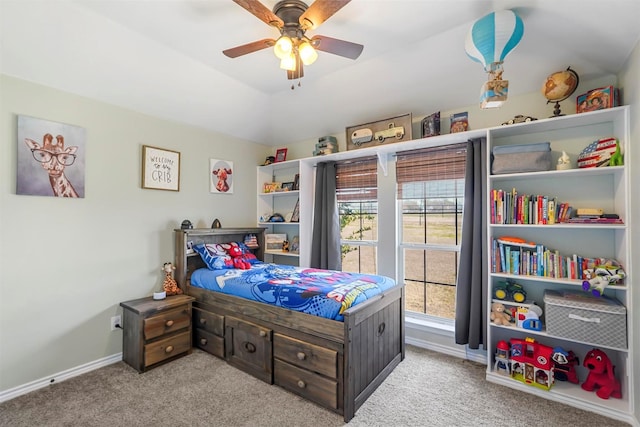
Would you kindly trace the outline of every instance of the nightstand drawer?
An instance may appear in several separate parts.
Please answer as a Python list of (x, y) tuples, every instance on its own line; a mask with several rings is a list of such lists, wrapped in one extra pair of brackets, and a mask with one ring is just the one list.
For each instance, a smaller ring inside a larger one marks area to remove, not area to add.
[(193, 308), (193, 323), (195, 328), (203, 329), (209, 332), (219, 336), (224, 336), (224, 316), (220, 315), (196, 308)]
[(336, 410), (338, 407), (338, 382), (300, 368), (294, 366), (276, 359), (274, 362), (274, 383), (303, 397), (313, 401), (321, 405)]
[(218, 336), (214, 334), (199, 328), (194, 329), (194, 344), (198, 347), (209, 353), (224, 359), (224, 337)]
[(276, 333), (274, 336), (274, 357), (285, 361), (305, 369), (316, 372), (334, 379), (337, 378), (337, 362), (338, 352), (305, 342), (287, 337)]
[(154, 316), (144, 319), (144, 338), (148, 340), (185, 328), (189, 327), (191, 322), (190, 315), (189, 306), (185, 305), (185, 306), (174, 310), (166, 311)]
[(186, 330), (186, 332), (153, 342), (144, 346), (144, 362), (147, 367), (182, 353), (188, 352), (191, 348), (191, 341), (190, 332)]

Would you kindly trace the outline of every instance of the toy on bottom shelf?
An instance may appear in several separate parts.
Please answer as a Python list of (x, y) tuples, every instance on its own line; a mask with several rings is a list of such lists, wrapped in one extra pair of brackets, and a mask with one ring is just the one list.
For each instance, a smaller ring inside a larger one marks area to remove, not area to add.
[(503, 340), (502, 340), (497, 343), (496, 348), (494, 369), (496, 373), (503, 375), (511, 376), (510, 350), (509, 343)]
[(511, 318), (512, 318), (509, 312), (502, 303), (494, 302), (491, 306), (490, 320), (495, 324), (500, 325), (508, 326), (512, 326)]
[(603, 351), (595, 348), (588, 352), (582, 365), (590, 370), (586, 380), (581, 387), (587, 391), (594, 391), (597, 387), (596, 395), (602, 399), (608, 399), (609, 397), (622, 398), (621, 387), (620, 382), (615, 378), (614, 371), (614, 367), (606, 353)]
[(567, 351), (560, 347), (555, 347), (553, 350), (553, 354), (552, 359), (554, 363), (554, 379), (560, 381), (567, 381), (575, 384), (579, 383), (575, 366), (579, 365), (579, 360), (571, 350)]
[(582, 286), (583, 290), (591, 292), (591, 294), (598, 297), (603, 295), (606, 287), (610, 285), (615, 284), (626, 277), (625, 271), (617, 261), (612, 259), (602, 259), (599, 264), (594, 267), (596, 268), (584, 270), (584, 274), (587, 280), (584, 280)]
[(533, 338), (529, 338), (523, 339), (512, 338), (510, 341), (511, 347), (511, 376), (515, 379), (529, 385), (548, 390), (553, 385), (554, 371), (554, 367), (552, 358), (553, 350), (551, 347), (538, 343)]

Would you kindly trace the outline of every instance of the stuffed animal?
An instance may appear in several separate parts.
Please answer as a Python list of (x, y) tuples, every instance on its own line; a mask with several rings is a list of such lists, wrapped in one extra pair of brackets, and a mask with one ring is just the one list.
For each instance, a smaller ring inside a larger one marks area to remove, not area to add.
[(491, 306), (491, 311), (490, 318), (492, 322), (498, 325), (512, 326), (511, 319), (511, 315), (502, 303), (494, 302)]
[(620, 382), (614, 377), (614, 367), (606, 353), (598, 349), (593, 349), (587, 353), (582, 365), (590, 370), (586, 380), (581, 386), (585, 391), (592, 391), (597, 388), (596, 395), (602, 399), (608, 399), (609, 397), (622, 398), (621, 387)]
[(233, 262), (234, 268), (246, 270), (251, 268), (251, 264), (244, 259), (244, 254), (240, 246), (234, 242), (232, 242), (227, 250), (228, 255), (232, 258)]
[(626, 274), (623, 268), (617, 261), (610, 259), (600, 259), (594, 269), (586, 269), (583, 273), (587, 280), (584, 280), (582, 286), (583, 290), (590, 291), (592, 295), (599, 297), (603, 295), (606, 287), (610, 285), (615, 284), (626, 278)]
[(177, 282), (173, 279), (172, 274), (175, 267), (169, 262), (164, 263), (162, 270), (165, 272), (165, 279), (163, 283), (163, 288), (167, 296), (182, 294), (182, 290), (177, 286)]

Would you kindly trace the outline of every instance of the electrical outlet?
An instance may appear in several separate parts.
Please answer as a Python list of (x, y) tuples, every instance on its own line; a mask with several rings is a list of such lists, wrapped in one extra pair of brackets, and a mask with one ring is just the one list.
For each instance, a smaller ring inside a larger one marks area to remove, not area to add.
[(111, 327), (111, 331), (118, 329), (116, 325), (122, 326), (121, 321), (121, 317), (120, 315), (116, 315), (116, 316), (111, 317), (111, 324), (110, 322)]

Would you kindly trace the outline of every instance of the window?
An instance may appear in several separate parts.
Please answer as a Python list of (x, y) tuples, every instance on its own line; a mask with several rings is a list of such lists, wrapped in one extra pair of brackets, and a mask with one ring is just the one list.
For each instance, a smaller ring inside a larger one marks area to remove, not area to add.
[(455, 318), (455, 286), (457, 278), (462, 224), (462, 211), (464, 199), (464, 185), (466, 154), (465, 143), (417, 150), (399, 154), (396, 164), (397, 196), (400, 222), (400, 247), (403, 252), (404, 277), (406, 301), (405, 308), (408, 312), (415, 312), (437, 317), (451, 319)]
[(378, 219), (377, 184), (377, 158), (364, 158), (342, 162), (336, 164), (336, 194), (338, 206), (341, 231), (342, 271), (376, 274), (377, 270), (377, 241)]

